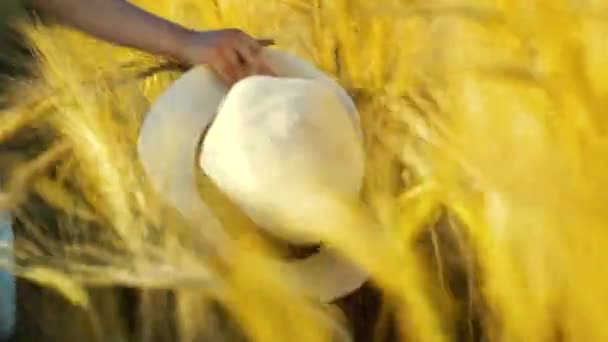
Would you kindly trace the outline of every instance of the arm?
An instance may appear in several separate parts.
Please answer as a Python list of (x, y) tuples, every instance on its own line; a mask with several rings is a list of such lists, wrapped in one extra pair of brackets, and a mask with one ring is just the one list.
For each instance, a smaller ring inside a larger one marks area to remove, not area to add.
[(125, 0), (30, 0), (34, 7), (52, 17), (64, 25), (72, 27), (96, 37), (119, 45), (131, 47), (150, 53), (164, 56), (190, 65), (207, 64), (228, 84), (234, 83), (252, 73), (269, 73), (269, 68), (262, 63), (258, 57), (262, 47), (273, 44), (272, 40), (257, 40), (237, 29), (229, 29), (214, 31), (193, 31), (139, 8)]
[(173, 22), (168, 21), (135, 6), (124, 0), (32, 0), (32, 4), (39, 10), (49, 15), (62, 24), (79, 30), (103, 40), (171, 58), (181, 59), (179, 53), (181, 46), (185, 45), (193, 32)]

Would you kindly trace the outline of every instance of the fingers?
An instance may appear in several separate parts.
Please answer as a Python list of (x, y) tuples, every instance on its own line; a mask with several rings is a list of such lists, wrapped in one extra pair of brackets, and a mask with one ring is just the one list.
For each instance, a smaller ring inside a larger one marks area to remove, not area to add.
[(245, 64), (251, 66), (256, 64), (260, 52), (261, 46), (252, 43), (251, 40), (246, 37), (241, 37), (240, 41), (236, 45), (235, 47), (241, 61)]
[(217, 51), (217, 60), (215, 70), (225, 83), (230, 86), (246, 76), (246, 65), (248, 62), (242, 55), (241, 51), (242, 49), (241, 44), (238, 40), (232, 39), (234, 40), (227, 40), (227, 42), (219, 47)]
[(241, 37), (241, 44), (237, 45), (237, 50), (239, 54), (247, 69), (247, 76), (256, 74), (261, 75), (275, 76), (271, 69), (260, 57), (261, 52), (264, 46), (263, 44), (260, 44), (260, 40), (257, 40), (245, 35)]
[(245, 72), (243, 63), (242, 59), (239, 54), (238, 49), (232, 48), (223, 49), (223, 53), (224, 65), (225, 73), (229, 76), (231, 80), (231, 84), (236, 82), (245, 76)]
[[(230, 56), (235, 56), (231, 49), (221, 48), (216, 51), (216, 56), (213, 63), (210, 63), (210, 66), (220, 79), (227, 85), (231, 85), (235, 82), (237, 78), (235, 70), (235, 66), (234, 58)], [(238, 58), (236, 63), (238, 65)]]
[(222, 36), (219, 43), (216, 47), (215, 56), (215, 61), (211, 66), (216, 73), (226, 84), (230, 86), (242, 79), (253, 74), (274, 75), (270, 67), (263, 62), (260, 57), (263, 48), (274, 44), (274, 40), (270, 39), (256, 39), (239, 30), (233, 29), (229, 29), (222, 32)]

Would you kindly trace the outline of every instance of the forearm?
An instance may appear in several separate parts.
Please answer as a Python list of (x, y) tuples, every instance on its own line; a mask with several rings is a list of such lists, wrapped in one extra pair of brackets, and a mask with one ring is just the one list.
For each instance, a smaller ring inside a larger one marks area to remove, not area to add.
[(167, 57), (178, 58), (179, 45), (186, 41), (190, 31), (178, 25), (139, 8), (124, 0), (30, 0), (37, 9), (54, 18), (63, 25), (69, 26), (101, 39), (120, 45), (136, 48), (154, 54), (162, 55)]

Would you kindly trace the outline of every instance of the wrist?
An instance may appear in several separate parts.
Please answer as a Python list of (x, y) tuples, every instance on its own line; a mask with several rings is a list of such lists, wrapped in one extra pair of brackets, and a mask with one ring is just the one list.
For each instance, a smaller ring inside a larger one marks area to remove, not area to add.
[(164, 51), (161, 51), (161, 54), (170, 59), (176, 60), (179, 62), (188, 62), (186, 50), (190, 44), (194, 31), (177, 24), (171, 22), (167, 22), (167, 33), (164, 46)]

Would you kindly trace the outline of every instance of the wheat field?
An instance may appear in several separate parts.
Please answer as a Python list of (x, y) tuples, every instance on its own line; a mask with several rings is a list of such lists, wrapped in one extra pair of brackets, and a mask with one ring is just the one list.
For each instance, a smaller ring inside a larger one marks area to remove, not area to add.
[[(270, 260), (277, 252), (242, 213), (201, 175), (200, 192), (234, 239), (227, 246), (214, 244), (202, 234), (210, 222), (193, 226), (184, 222), (153, 192), (136, 159), (135, 147), (139, 126), (148, 106), (180, 73), (163, 67), (163, 61), (131, 50), (112, 46), (65, 29), (24, 23), (22, 27), (39, 59), (30, 66), (34, 77), (13, 81), (5, 99), (11, 105), (1, 113), (0, 142), (17, 146), (0, 158), (10, 177), (0, 204), (14, 210), (19, 220), (15, 264), (4, 262), (24, 280), (27, 315), (41, 341), (281, 341), (299, 342), (347, 340), (368, 341), (504, 341), (608, 341), (608, 276), (605, 269), (608, 257), (608, 161), (608, 121), (604, 112), (608, 99), (608, 1), (525, 0), (465, 1), (431, 0), (139, 0), (144, 8), (193, 28), (239, 27), (254, 35), (277, 39), (277, 47), (299, 54), (335, 77), (355, 98), (364, 128), (367, 165), (363, 200), (375, 219), (373, 235), (345, 234), (330, 237), (344, 253), (371, 272), (372, 282), (347, 300), (327, 306), (308, 301), (285, 282)], [(229, 258), (217, 258), (216, 249), (230, 250)]]

